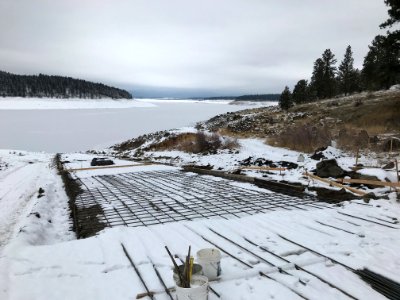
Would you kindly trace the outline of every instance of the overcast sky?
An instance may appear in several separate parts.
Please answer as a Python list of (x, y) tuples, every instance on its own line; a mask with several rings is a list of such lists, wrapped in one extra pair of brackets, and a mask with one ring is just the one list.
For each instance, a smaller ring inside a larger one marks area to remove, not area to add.
[(350, 44), (353, 48), (356, 66), (361, 68), (363, 59), (374, 36), (382, 32), (378, 27), (387, 17), (387, 8), (381, 0), (169, 0), (0, 0), (0, 70), (23, 74), (36, 74), (40, 73), (70, 76), (112, 84), (133, 90), (135, 96), (190, 96), (280, 92), (286, 84), (291, 86), (301, 79), (310, 77), (313, 63), (327, 47), (336, 54), (338, 61), (342, 59), (346, 46)]

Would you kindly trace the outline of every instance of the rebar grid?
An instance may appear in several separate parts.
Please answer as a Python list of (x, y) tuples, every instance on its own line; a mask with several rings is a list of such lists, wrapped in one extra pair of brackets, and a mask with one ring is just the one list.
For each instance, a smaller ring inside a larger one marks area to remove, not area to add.
[[(206, 218), (223, 218), (240, 217), (280, 209), (290, 210), (295, 209), (300, 209), (304, 210), (308, 207), (314, 207), (315, 199), (311, 197), (300, 198), (267, 191), (260, 191), (231, 184), (231, 181), (223, 179), (215, 179), (209, 176), (193, 175), (178, 171), (145, 171), (147, 172), (128, 173), (113, 175), (105, 175), (79, 179), (83, 190), (76, 200), (76, 205), (78, 209), (77, 220), (81, 228), (96, 229), (100, 225), (89, 222), (95, 216), (104, 227), (125, 226), (135, 227)], [(90, 208), (94, 206), (100, 206), (102, 211), (95, 210), (93, 213)]]

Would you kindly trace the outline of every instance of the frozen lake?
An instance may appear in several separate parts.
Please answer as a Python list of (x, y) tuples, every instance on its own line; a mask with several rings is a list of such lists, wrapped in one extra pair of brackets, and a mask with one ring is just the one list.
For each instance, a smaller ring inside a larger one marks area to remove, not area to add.
[(138, 105), (140, 107), (96, 109), (12, 109), (0, 108), (0, 149), (9, 149), (52, 152), (69, 152), (103, 148), (111, 145), (137, 136), (142, 134), (160, 130), (169, 129), (193, 125), (198, 121), (205, 120), (218, 114), (244, 109), (251, 106), (237, 105), (230, 105), (226, 103), (209, 103), (182, 101), (147, 101), (148, 105)]

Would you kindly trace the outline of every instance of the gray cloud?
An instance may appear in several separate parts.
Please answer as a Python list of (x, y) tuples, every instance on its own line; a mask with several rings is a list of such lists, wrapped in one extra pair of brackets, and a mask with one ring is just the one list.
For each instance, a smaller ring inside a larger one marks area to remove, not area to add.
[(386, 19), (387, 9), (382, 0), (282, 0), (205, 0), (199, 1), (177, 0), (35, 0), (0, 0), (0, 69), (18, 73), (42, 73), (66, 75), (115, 84), (135, 90), (135, 86), (150, 96), (152, 86), (158, 90), (178, 90), (197, 93), (228, 94), (280, 92), (286, 84), (293, 85), (298, 79), (310, 77), (313, 62), (327, 48), (331, 48), (340, 62), (347, 44), (352, 45), (355, 56), (356, 66), (361, 67), (363, 58), (373, 37), (380, 32), (378, 25)]

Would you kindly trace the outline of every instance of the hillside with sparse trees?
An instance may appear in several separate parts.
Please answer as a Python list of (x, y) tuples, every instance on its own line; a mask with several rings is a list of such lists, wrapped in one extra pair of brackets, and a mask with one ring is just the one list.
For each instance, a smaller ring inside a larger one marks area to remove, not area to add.
[(388, 11), (389, 17), (384, 23), (380, 25), (380, 29), (388, 29), (385, 35), (379, 35), (374, 38), (364, 59), (362, 70), (355, 68), (352, 47), (348, 45), (344, 56), (338, 67), (336, 66), (337, 60), (334, 54), (330, 49), (326, 49), (320, 58), (316, 59), (313, 66), (313, 70), (310, 81), (303, 79), (299, 80), (295, 86), (292, 93), (286, 86), (280, 98), (280, 107), (286, 110), (294, 104), (298, 104), (326, 99), (339, 96), (345, 96), (364, 91), (374, 91), (387, 89), (394, 85), (400, 84), (400, 30), (391, 30), (394, 26), (400, 22), (400, 4), (398, 0), (385, 0), (385, 4), (389, 7)]
[(132, 95), (128, 92), (124, 90), (99, 83), (95, 83), (79, 79), (75, 79), (70, 77), (54, 76), (45, 75), (41, 74), (37, 75), (18, 75), (0, 71), (0, 97), (32, 97), (71, 98), (83, 98), (98, 99), (102, 98), (121, 99), (132, 99)]

